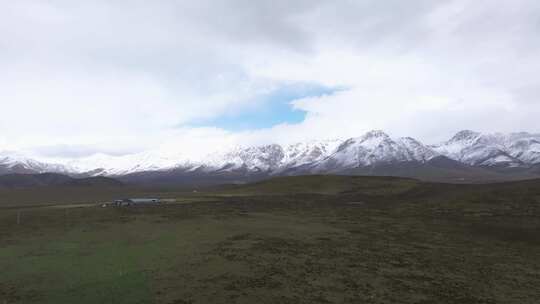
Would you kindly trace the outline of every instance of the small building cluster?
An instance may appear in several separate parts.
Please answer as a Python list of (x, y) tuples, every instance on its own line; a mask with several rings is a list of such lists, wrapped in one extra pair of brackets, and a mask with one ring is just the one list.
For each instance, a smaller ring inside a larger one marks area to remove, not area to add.
[(116, 200), (113, 202), (113, 206), (125, 206), (144, 205), (156, 205), (161, 203), (161, 200), (158, 198), (128, 198), (126, 199), (120, 199)]

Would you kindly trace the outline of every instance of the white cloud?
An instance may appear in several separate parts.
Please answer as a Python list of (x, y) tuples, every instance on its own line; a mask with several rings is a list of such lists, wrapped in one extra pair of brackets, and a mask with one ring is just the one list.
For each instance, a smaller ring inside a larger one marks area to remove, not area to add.
[[(540, 112), (538, 71), (540, 67), (539, 4), (535, 1), (386, 1), (241, 1), (97, 1), (78, 3), (70, 1), (0, 0), (0, 105), (3, 113), (0, 122), (0, 149), (24, 149), (38, 155), (64, 157), (88, 154), (97, 151), (118, 154), (159, 146), (172, 150), (188, 150), (192, 153), (240, 143), (288, 142), (317, 137), (327, 138), (356, 136), (370, 129), (384, 129), (396, 136), (409, 135), (431, 142), (441, 140), (464, 128), (486, 131), (540, 131), (537, 119)], [(191, 122), (253, 107), (259, 96), (288, 83), (312, 83), (345, 89), (334, 94), (293, 101), (292, 106), (307, 112), (306, 121), (295, 125), (283, 124), (267, 129), (234, 133), (216, 128), (189, 128)]]

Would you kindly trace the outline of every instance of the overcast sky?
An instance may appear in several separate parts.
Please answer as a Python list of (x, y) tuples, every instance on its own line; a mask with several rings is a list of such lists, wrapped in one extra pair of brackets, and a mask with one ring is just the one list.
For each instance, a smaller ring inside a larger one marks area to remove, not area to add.
[(309, 139), (359, 136), (367, 130), (382, 129), (394, 136), (412, 136), (429, 143), (442, 141), (463, 128), (487, 132), (540, 131), (540, 0), (445, 1), (379, 0), (367, 1), (267, 0), (209, 1), (146, 1), (0, 0), (0, 150), (23, 150), (42, 157), (80, 157), (95, 153), (124, 154), (156, 147), (188, 150), (193, 153), (232, 144), (283, 143)]

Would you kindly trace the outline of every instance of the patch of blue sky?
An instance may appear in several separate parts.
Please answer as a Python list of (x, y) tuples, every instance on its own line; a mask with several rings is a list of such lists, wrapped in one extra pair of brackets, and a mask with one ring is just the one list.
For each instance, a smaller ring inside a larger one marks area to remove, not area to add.
[(297, 124), (304, 120), (307, 113), (301, 110), (294, 108), (291, 102), (298, 99), (309, 97), (315, 97), (332, 94), (343, 89), (303, 83), (283, 86), (259, 98), (252, 103), (256, 106), (247, 107), (234, 113), (228, 113), (215, 118), (197, 123), (196, 126), (209, 126), (216, 127), (231, 131), (239, 131), (260, 129), (267, 128), (283, 123), (292, 124)]

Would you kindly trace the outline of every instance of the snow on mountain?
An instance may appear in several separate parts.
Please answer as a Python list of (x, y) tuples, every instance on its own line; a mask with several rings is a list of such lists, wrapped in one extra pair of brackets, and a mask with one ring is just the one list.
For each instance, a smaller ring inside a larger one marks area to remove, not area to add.
[(450, 158), (457, 160), (461, 160), (463, 156), (463, 151), (467, 146), (472, 146), (481, 134), (479, 133), (467, 130), (458, 132), (454, 137), (442, 144), (431, 146), (438, 152), (445, 155)]
[(408, 160), (422, 162), (426, 162), (440, 155), (440, 154), (431, 148), (425, 145), (413, 138), (409, 137), (406, 137), (397, 139), (397, 143), (404, 149), (408, 152)]
[(327, 157), (341, 144), (341, 140), (326, 140), (324, 141), (314, 141), (292, 144), (285, 147), (284, 152), (284, 158), (281, 167), (284, 169), (289, 169), (319, 162)]
[(70, 171), (66, 166), (59, 164), (54, 164), (37, 161), (23, 155), (19, 153), (8, 151), (0, 152), (0, 173), (34, 173), (55, 172), (64, 173)]
[(278, 168), (284, 156), (283, 148), (280, 145), (274, 144), (250, 147), (236, 147), (229, 151), (218, 153), (214, 153), (208, 156), (208, 161), (203, 164), (206, 171), (217, 170), (230, 171), (242, 169), (250, 171), (270, 171)]
[(163, 171), (175, 169), (190, 171), (199, 169), (204, 172), (227, 171), (243, 170), (257, 172), (272, 172), (316, 161), (328, 155), (338, 142), (334, 141), (314, 141), (286, 146), (274, 144), (258, 146), (238, 147), (218, 152), (212, 152), (206, 155), (202, 155), (197, 158), (189, 157), (178, 152), (154, 150), (130, 155), (114, 156), (103, 154), (97, 154), (68, 162), (67, 166), (77, 173), (89, 173), (93, 175), (124, 175), (132, 173), (148, 171)]
[(360, 137), (348, 139), (339, 146), (335, 152), (314, 166), (316, 171), (332, 171), (362, 167), (383, 163), (413, 162), (425, 162), (440, 154), (430, 148), (411, 138), (402, 138), (394, 140), (382, 131), (371, 131)]
[(371, 131), (362, 136), (344, 140), (326, 140), (302, 142), (288, 145), (271, 144), (258, 146), (242, 146), (190, 157), (181, 152), (168, 149), (159, 149), (127, 155), (117, 156), (98, 154), (57, 164), (52, 164), (36, 160), (17, 153), (7, 152), (0, 152), (0, 174), (11, 173), (36, 173), (51, 172), (75, 174), (119, 176), (139, 172), (176, 170), (206, 172), (246, 172), (272, 174), (316, 173), (337, 172), (348, 169), (372, 166), (378, 164), (392, 164), (404, 162), (412, 162), (425, 163), (438, 156), (444, 156), (468, 165), (488, 167), (525, 167), (540, 163), (540, 135), (526, 133), (496, 134), (486, 134), (470, 131), (461, 131), (449, 140), (438, 145), (428, 146), (410, 137), (393, 139), (382, 131)]
[(224, 171), (242, 170), (275, 173), (319, 161), (328, 156), (335, 148), (339, 144), (339, 140), (327, 140), (325, 141), (312, 141), (303, 143), (299, 143), (283, 146), (275, 144), (250, 147), (237, 147), (229, 151), (218, 153), (214, 153), (207, 157), (200, 165), (207, 171), (217, 170)]
[(434, 150), (450, 158), (473, 166), (502, 167), (521, 167), (540, 163), (540, 135), (531, 134), (523, 132), (519, 133), (504, 134), (498, 133), (490, 134), (486, 134), (465, 130), (458, 133), (448, 141), (441, 144), (432, 146)]
[(106, 175), (110, 176), (119, 175), (124, 175), (132, 173), (147, 171), (160, 171), (172, 169), (180, 167), (190, 167), (194, 165), (187, 157), (181, 154), (173, 154), (166, 152), (153, 150), (139, 153), (119, 156), (115, 156), (104, 154), (95, 154), (91, 156), (71, 161), (66, 164), (73, 171), (77, 173), (87, 173), (91, 175)]
[(519, 133), (511, 137), (512, 139), (511, 143), (508, 144), (508, 153), (514, 157), (518, 159), (527, 164), (536, 164), (540, 163), (540, 135), (534, 135)]

